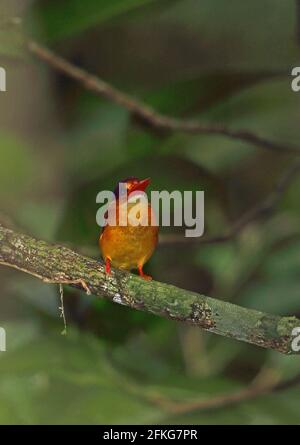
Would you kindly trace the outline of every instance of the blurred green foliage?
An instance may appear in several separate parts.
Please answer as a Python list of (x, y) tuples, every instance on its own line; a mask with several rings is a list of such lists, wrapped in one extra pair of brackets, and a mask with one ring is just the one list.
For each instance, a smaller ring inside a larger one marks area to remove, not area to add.
[(59, 40), (76, 35), (92, 27), (106, 22), (118, 16), (139, 8), (150, 3), (154, 3), (158, 0), (113, 0), (109, 1), (103, 0), (86, 0), (83, 7), (82, 1), (78, 0), (63, 0), (59, 2), (48, 1), (44, 2), (43, 6), (39, 9), (47, 37), (51, 40)]
[[(153, 403), (148, 396), (159, 394), (178, 400), (199, 399), (237, 390), (267, 371), (287, 378), (299, 371), (299, 359), (263, 350), (86, 296), (76, 291), (65, 290), (65, 306), (68, 324), (68, 336), (60, 336), (63, 326), (59, 314), (58, 288), (1, 268), (0, 325), (7, 329), (8, 351), (0, 354), (0, 423), (237, 423), (299, 423), (299, 388), (222, 410), (175, 416)], [(205, 232), (221, 234), (248, 208), (263, 200), (292, 159), (223, 137), (152, 132), (117, 106), (83, 90), (81, 86), (28, 57), (21, 46), (19, 30), (10, 28), (0, 31), (0, 64), (8, 70), (8, 92), (0, 95), (0, 177), (1, 221), (8, 214), (16, 226), (39, 237), (69, 245), (96, 258), (100, 258), (97, 243), (99, 231), (95, 221), (97, 193), (103, 189), (113, 189), (117, 181), (128, 176), (151, 177), (153, 189), (205, 190)], [(236, 0), (172, 1), (100, 0), (39, 0), (26, 9), (19, 3), (3, 2), (3, 16), (20, 15), (24, 17), (26, 32), (43, 41), (68, 59), (143, 100), (160, 111), (177, 117), (198, 119), (204, 122), (221, 122), (234, 128), (245, 128), (275, 140), (297, 144), (299, 140), (299, 95), (290, 91), (290, 68), (299, 65), (299, 49), (295, 37), (295, 6), (293, 0), (254, 0), (249, 4)], [(227, 243), (194, 247), (159, 247), (146, 268), (158, 280), (273, 313), (300, 315), (299, 288), (300, 247), (299, 242), (300, 207), (298, 178), (289, 189), (271, 220), (252, 223), (234, 240)]]

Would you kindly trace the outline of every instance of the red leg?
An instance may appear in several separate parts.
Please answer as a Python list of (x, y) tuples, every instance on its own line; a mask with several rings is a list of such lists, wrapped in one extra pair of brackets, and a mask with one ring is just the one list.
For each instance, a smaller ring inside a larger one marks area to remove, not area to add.
[(141, 277), (146, 280), (152, 280), (152, 277), (151, 276), (144, 273), (142, 269), (143, 266), (138, 266), (138, 270), (140, 277)]
[(105, 270), (106, 274), (110, 275), (111, 273), (111, 260), (108, 258), (106, 258), (105, 266)]

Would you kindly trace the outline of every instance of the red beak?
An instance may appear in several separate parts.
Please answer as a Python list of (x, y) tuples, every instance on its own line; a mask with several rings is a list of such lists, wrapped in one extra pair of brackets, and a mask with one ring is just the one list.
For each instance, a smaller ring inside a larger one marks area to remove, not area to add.
[(146, 178), (148, 179), (144, 179), (138, 182), (137, 184), (133, 185), (130, 191), (145, 191), (145, 190), (149, 184), (151, 180), (150, 178)]

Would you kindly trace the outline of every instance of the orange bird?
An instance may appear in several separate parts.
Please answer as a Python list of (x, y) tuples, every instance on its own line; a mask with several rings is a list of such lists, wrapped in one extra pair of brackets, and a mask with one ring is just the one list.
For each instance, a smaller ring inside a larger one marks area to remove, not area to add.
[[(109, 225), (109, 220), (103, 229), (99, 239), (99, 245), (106, 264), (106, 273), (110, 275), (111, 269), (111, 265), (125, 270), (137, 269), (140, 276), (150, 281), (151, 276), (144, 274), (143, 267), (153, 253), (158, 241), (158, 226), (150, 223), (156, 220), (150, 204), (142, 200), (138, 201), (130, 196), (139, 197), (146, 189), (150, 182), (150, 178), (142, 180), (132, 177), (119, 181), (125, 185), (127, 194), (125, 198), (120, 199), (119, 194), (119, 183), (114, 191), (116, 200), (113, 204), (116, 211), (116, 220), (114, 225)], [(137, 209), (136, 214), (143, 223), (136, 223), (132, 224), (132, 219), (128, 216)], [(119, 223), (123, 217), (123, 224)], [(111, 210), (109, 206), (107, 214)], [(129, 195), (134, 191), (134, 195)], [(139, 207), (137, 208), (137, 201)]]

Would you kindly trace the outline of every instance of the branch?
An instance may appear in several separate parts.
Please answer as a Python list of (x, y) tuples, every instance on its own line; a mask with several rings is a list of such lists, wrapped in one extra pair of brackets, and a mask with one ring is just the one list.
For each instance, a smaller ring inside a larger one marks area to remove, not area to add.
[(241, 390), (231, 393), (217, 396), (202, 400), (198, 400), (181, 402), (177, 402), (159, 395), (155, 396), (148, 396), (148, 399), (157, 405), (171, 413), (177, 415), (187, 414), (196, 411), (206, 411), (227, 408), (238, 404), (256, 399), (262, 396), (271, 394), (290, 389), (300, 384), (300, 374), (296, 375), (296, 376), (286, 380), (282, 380), (278, 382), (265, 384), (251, 384), (247, 387)]
[(181, 245), (188, 244), (200, 244), (219, 243), (228, 241), (234, 238), (248, 226), (251, 222), (256, 221), (264, 217), (270, 217), (275, 208), (292, 181), (300, 173), (300, 162), (297, 162), (289, 167), (280, 178), (272, 192), (259, 204), (244, 213), (232, 226), (228, 231), (223, 234), (212, 236), (207, 236), (195, 238), (196, 237), (185, 237), (179, 234), (164, 234), (160, 236), (160, 245), (172, 245), (177, 244)]
[(159, 113), (149, 106), (129, 95), (115, 88), (97, 76), (93, 75), (69, 62), (48, 49), (33, 41), (29, 41), (26, 46), (30, 52), (49, 65), (60, 72), (77, 81), (85, 88), (117, 104), (126, 109), (144, 123), (153, 129), (169, 132), (183, 132), (188, 133), (218, 135), (248, 143), (258, 147), (262, 147), (266, 149), (285, 154), (289, 154), (300, 155), (300, 150), (294, 146), (289, 145), (272, 141), (245, 130), (235, 130), (228, 128), (220, 124), (212, 125), (206, 125), (195, 121), (178, 119), (165, 115)]
[(84, 290), (95, 295), (132, 308), (146, 311), (162, 317), (187, 323), (198, 326), (208, 331), (266, 348), (289, 354), (295, 353), (291, 347), (293, 328), (300, 326), (300, 320), (295, 317), (282, 317), (244, 308), (233, 304), (181, 289), (170, 285), (154, 281), (148, 282), (135, 275), (119, 270), (113, 270), (111, 276), (106, 276), (103, 263), (83, 256), (65, 247), (58, 245), (53, 245), (13, 231), (0, 225), (0, 264), (14, 268), (32, 275), (47, 283), (67, 284)]
[(241, 403), (251, 401), (261, 397), (294, 388), (300, 384), (300, 375), (299, 373), (292, 377), (286, 379), (280, 378), (271, 372), (265, 373), (262, 380), (260, 374), (263, 374), (263, 369), (260, 373), (254, 380), (244, 388), (223, 394), (213, 396), (206, 398), (197, 398), (184, 400), (172, 398), (163, 394), (158, 389), (147, 388), (143, 387), (137, 383), (124, 378), (118, 374), (119, 384), (131, 393), (157, 406), (165, 411), (170, 415), (185, 415), (193, 412), (217, 410), (238, 405)]

